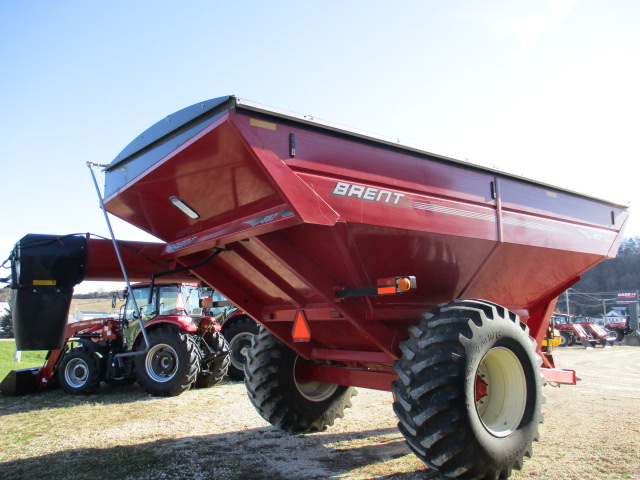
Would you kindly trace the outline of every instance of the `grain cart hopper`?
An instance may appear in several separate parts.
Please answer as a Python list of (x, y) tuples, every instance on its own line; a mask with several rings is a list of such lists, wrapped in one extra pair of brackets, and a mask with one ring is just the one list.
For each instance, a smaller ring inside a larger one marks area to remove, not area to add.
[(192, 274), (213, 287), (263, 326), (249, 350), (244, 376), (250, 400), (264, 418), (281, 429), (299, 432), (323, 429), (342, 416), (356, 387), (393, 391), (400, 430), (417, 457), (451, 478), (507, 478), (531, 452), (541, 417), (543, 376), (555, 382), (575, 383), (575, 372), (560, 369), (540, 350), (558, 295), (579, 280), (583, 272), (616, 253), (627, 216), (626, 207), (423, 151), (390, 138), (379, 137), (228, 96), (193, 105), (162, 120), (134, 140), (105, 169), (105, 203), (107, 211), (167, 242), (160, 257), (191, 268)]

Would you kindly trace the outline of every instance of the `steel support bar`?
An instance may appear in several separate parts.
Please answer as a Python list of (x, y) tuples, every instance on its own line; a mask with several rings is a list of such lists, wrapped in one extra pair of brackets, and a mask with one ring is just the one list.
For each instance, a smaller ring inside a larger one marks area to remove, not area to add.
[(560, 369), (552, 368), (540, 368), (540, 371), (547, 381), (552, 383), (574, 385), (577, 383), (577, 379), (576, 372), (573, 370)]
[(306, 303), (305, 299), (300, 294), (278, 275), (275, 271), (238, 241), (229, 245), (228, 248), (249, 264), (272, 283), (286, 295), (289, 297), (293, 306), (297, 309), (302, 308)]
[(348, 321), (364, 335), (372, 339), (376, 346), (393, 358), (399, 358), (399, 350), (397, 346), (399, 340), (395, 332), (379, 322), (365, 322), (365, 311), (359, 305), (347, 302), (335, 302), (335, 284), (323, 270), (278, 231), (253, 239), (272, 255), (293, 274), (312, 289), (328, 304), (333, 304), (335, 309)]
[(312, 354), (314, 358), (337, 361), (350, 362), (371, 363), (389, 365), (393, 365), (394, 359), (384, 352), (361, 351), (349, 350), (341, 350), (322, 348), (312, 348)]
[(323, 365), (307, 364), (304, 369), (304, 377), (301, 381), (316, 381), (341, 385), (350, 386), (386, 391), (391, 391), (391, 382), (397, 378), (397, 374), (394, 372), (373, 371)]
[[(203, 266), (192, 272), (198, 278), (218, 291), (227, 298), (232, 299), (234, 304), (244, 311), (255, 320), (260, 320), (263, 306), (255, 296), (248, 294), (246, 290), (243, 286), (228, 281), (228, 277), (225, 273), (214, 261)], [(176, 259), (181, 264), (186, 265), (195, 259), (204, 257), (194, 254), (187, 257)], [(221, 290), (220, 286), (224, 287)]]

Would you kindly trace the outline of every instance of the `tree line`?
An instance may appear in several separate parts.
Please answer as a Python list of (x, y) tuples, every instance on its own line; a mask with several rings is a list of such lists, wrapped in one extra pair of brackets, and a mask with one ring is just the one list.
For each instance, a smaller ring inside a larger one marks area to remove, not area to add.
[[(613, 259), (608, 259), (602, 262), (584, 274), (579, 282), (572, 287), (569, 292), (569, 298), (571, 313), (589, 316), (595, 316), (609, 310), (615, 303), (615, 298), (619, 292), (634, 292), (640, 289), (640, 237), (623, 238), (617, 257)], [(567, 293), (560, 297), (558, 306), (563, 313), (566, 308), (565, 302)]]

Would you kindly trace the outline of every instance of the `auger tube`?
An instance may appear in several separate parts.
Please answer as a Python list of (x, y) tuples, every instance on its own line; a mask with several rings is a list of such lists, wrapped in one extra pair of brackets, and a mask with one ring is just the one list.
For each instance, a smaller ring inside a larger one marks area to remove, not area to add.
[[(91, 162), (87, 162), (87, 166), (91, 174), (92, 178), (100, 203), (100, 207), (103, 212), (104, 216), (110, 235), (122, 272), (127, 288), (127, 292), (131, 298), (138, 318), (141, 319), (142, 317), (130, 283), (126, 269), (112, 228), (96, 178), (92, 167), (105, 167), (106, 165)], [(144, 340), (145, 346), (143, 350), (136, 350), (117, 354), (114, 358), (120, 358), (145, 354), (150, 350), (150, 344), (144, 323), (140, 321), (140, 328)]]

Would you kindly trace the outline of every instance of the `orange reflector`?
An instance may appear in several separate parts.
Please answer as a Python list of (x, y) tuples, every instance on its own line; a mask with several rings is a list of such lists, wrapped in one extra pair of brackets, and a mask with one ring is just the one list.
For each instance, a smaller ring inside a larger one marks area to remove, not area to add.
[(396, 293), (396, 289), (395, 284), (394, 286), (390, 286), (380, 287), (377, 288), (377, 294), (379, 295), (394, 294)]
[(211, 297), (204, 297), (206, 298), (201, 298), (200, 302), (200, 307), (208, 309), (213, 308), (213, 298)]
[(401, 291), (406, 292), (411, 290), (411, 280), (405, 277), (402, 277), (397, 280), (397, 288)]
[(176, 309), (184, 311), (186, 311), (186, 308), (183, 296), (182, 297), (182, 293), (178, 293), (178, 295), (176, 301)]
[(416, 286), (414, 276), (410, 276), (406, 277), (396, 277), (380, 279), (377, 280), (377, 295), (384, 295), (399, 294), (415, 290)]
[(390, 278), (377, 279), (377, 295), (387, 295), (396, 293), (396, 284), (395, 286), (396, 281), (394, 277)]
[(292, 333), (292, 337), (295, 342), (309, 342), (311, 338), (311, 334), (310, 330), (304, 311), (301, 310), (296, 312), (294, 322)]

